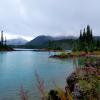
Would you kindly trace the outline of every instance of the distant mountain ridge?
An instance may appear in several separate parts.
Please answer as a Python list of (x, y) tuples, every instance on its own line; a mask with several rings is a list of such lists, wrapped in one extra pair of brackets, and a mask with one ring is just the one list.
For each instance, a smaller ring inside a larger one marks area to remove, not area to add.
[(73, 44), (75, 43), (72, 41), (77, 39), (77, 37), (71, 36), (55, 36), (57, 37), (49, 36), (42, 35), (40, 36), (39, 36), (27, 43), (26, 44), (25, 46), (29, 48), (43, 49), (44, 48), (49, 49), (47, 48), (58, 49), (64, 48), (62, 49), (70, 48), (68, 49), (72, 48)]
[(38, 46), (43, 44), (49, 41), (53, 41), (55, 39), (53, 37), (49, 36), (48, 36), (43, 35), (39, 36), (27, 43), (26, 45), (31, 45)]
[(7, 40), (7, 45), (25, 45), (28, 41), (22, 38), (15, 38), (17, 39), (13, 39)]
[(70, 36), (58, 36), (56, 37), (50, 36), (41, 35), (37, 37), (26, 44), (27, 45), (37, 45), (35, 46), (39, 45), (38, 46), (50, 41), (54, 41), (66, 39), (76, 39), (78, 37)]
[[(7, 45), (12, 45), (19, 46), (17, 45), (21, 46), (22, 45), (26, 47), (39, 48), (45, 48), (46, 47), (47, 48), (49, 44), (50, 41), (52, 44), (53, 45), (59, 46), (65, 48), (67, 48), (64, 46), (71, 47), (72, 47), (73, 43), (72, 40), (75, 40), (79, 37), (71, 36), (59, 36), (53, 37), (53, 36), (39, 35), (41, 36), (37, 36), (37, 37), (30, 41), (28, 41), (22, 38), (18, 38), (9, 40), (7, 40)], [(100, 40), (100, 36), (94, 36), (94, 39), (99, 40)]]

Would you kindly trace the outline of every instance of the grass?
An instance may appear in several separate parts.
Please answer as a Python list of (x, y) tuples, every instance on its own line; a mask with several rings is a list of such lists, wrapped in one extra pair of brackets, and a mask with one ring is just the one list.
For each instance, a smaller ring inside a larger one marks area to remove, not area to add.
[(28, 100), (28, 96), (27, 93), (24, 88), (23, 85), (21, 85), (20, 90), (20, 92), (21, 100)]
[(44, 81), (42, 80), (37, 72), (35, 72), (35, 74), (38, 86), (37, 86), (39, 91), (41, 95), (41, 100), (47, 100), (46, 97), (47, 99), (46, 95), (44, 83)]

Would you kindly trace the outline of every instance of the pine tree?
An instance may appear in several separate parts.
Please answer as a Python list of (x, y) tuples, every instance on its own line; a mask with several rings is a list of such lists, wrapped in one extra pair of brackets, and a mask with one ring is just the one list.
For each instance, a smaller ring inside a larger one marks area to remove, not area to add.
[[(82, 33), (82, 30), (80, 30), (80, 35), (78, 41), (78, 45), (77, 43), (78, 47), (77, 45), (77, 50), (82, 51), (88, 52), (89, 51), (93, 51), (95, 47), (94, 42), (93, 35), (92, 34), (92, 30), (88, 24), (86, 29), (84, 28)], [(100, 42), (96, 43), (99, 44), (99, 43)]]
[(80, 30), (80, 34), (78, 44), (79, 51), (81, 51), (83, 48), (83, 39), (82, 30)]
[(82, 30), (80, 30), (80, 35), (79, 39), (81, 42), (82, 38)]
[(4, 41), (3, 36), (3, 31), (1, 31), (1, 45), (3, 45), (3, 39)]

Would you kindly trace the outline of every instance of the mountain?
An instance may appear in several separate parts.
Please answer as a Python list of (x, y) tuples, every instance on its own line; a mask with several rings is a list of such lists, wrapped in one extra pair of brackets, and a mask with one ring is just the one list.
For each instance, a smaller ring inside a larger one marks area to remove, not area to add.
[(13, 39), (7, 40), (7, 45), (25, 45), (28, 41), (22, 38), (16, 38), (18, 39)]
[(40, 36), (39, 36), (27, 43), (26, 45), (35, 46), (40, 46), (49, 41), (53, 41), (55, 39), (53, 37), (49, 36), (42, 35)]
[(76, 38), (77, 37), (69, 36), (60, 36), (56, 37), (41, 35), (43, 36), (39, 36), (27, 43), (25, 46), (29, 48), (34, 48), (39, 49), (43, 48), (50, 49), (71, 49), (73, 47), (74, 41)]
[(61, 40), (70, 39), (76, 39), (78, 37), (70, 36), (59, 36), (55, 37), (42, 35), (40, 36), (39, 36), (27, 43), (26, 45), (33, 45), (37, 46), (38, 44), (38, 46), (48, 42), (51, 41)]

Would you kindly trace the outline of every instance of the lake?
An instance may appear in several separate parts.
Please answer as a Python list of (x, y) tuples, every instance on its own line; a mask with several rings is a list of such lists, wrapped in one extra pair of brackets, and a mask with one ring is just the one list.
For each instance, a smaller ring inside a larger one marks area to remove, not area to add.
[[(49, 58), (50, 54), (48, 52), (44, 52), (26, 51), (14, 51), (10, 52), (0, 52), (0, 100), (21, 100), (20, 97), (20, 86), (23, 85), (29, 96), (29, 100), (33, 100), (32, 98), (34, 97), (34, 100), (39, 100), (40, 100), (38, 88), (37, 90), (37, 84), (35, 74), (36, 71), (43, 80), (44, 80), (46, 89), (48, 91), (49, 89), (53, 89), (55, 86), (56, 83), (59, 87), (63, 88), (65, 88), (64, 87), (66, 83), (66, 78), (73, 70), (74, 65), (72, 59), (61, 60), (59, 59)], [(51, 52), (51, 54), (54, 54), (54, 52)]]

